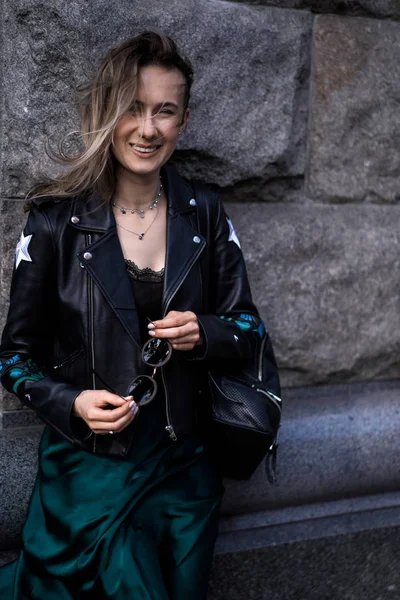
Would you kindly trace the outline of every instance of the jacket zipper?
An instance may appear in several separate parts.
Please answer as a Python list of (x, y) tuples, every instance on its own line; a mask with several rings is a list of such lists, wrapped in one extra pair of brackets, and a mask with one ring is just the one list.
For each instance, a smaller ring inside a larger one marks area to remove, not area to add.
[(82, 348), (79, 349), (74, 352), (68, 357), (62, 361), (53, 366), (53, 370), (56, 370), (64, 367), (69, 364), (73, 362), (82, 351)]
[[(94, 297), (93, 281), (91, 277), (87, 271), (88, 282), (89, 310), (89, 341), (90, 345), (89, 352), (89, 360), (92, 370), (92, 382), (93, 390), (97, 389), (96, 388), (96, 381), (94, 372), (95, 368), (95, 357), (94, 334), (94, 312), (93, 308), (94, 302)], [(94, 433), (93, 442), (93, 453), (96, 454), (97, 434)], [(91, 234), (87, 234), (86, 238), (87, 246), (91, 244), (92, 240)]]
[[(171, 417), (170, 408), (168, 397), (168, 392), (164, 374), (163, 366), (161, 372), (165, 395), (167, 425), (165, 429), (168, 433), (170, 438), (174, 441), (178, 439), (173, 426)], [(163, 317), (167, 314), (169, 306), (172, 300), (176, 294), (179, 290), (192, 266), (194, 262), (197, 259), (199, 252), (194, 255), (192, 260), (189, 264), (181, 278), (181, 280), (178, 286), (170, 297), (165, 305), (165, 308), (163, 313)]]

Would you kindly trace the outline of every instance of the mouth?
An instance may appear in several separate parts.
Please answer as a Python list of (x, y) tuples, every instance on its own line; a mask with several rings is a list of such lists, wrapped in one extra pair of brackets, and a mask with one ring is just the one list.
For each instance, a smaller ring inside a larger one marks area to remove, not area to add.
[(130, 143), (129, 145), (131, 149), (143, 155), (150, 155), (157, 151), (161, 146), (160, 145), (146, 146), (135, 144)]

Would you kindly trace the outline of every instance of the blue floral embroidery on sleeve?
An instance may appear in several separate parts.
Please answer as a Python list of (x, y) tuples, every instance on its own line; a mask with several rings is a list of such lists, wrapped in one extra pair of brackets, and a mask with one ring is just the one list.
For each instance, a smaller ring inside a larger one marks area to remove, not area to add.
[[(28, 359), (26, 363), (23, 363), (19, 355), (15, 355), (14, 357), (0, 362), (0, 375), (7, 369), (6, 375), (13, 381), (13, 385), (12, 389), (15, 394), (19, 385), (24, 381), (38, 381), (44, 378), (44, 374), (40, 370), (38, 366), (32, 359)], [(19, 365), (16, 363), (22, 363)]]
[(0, 377), (4, 370), (10, 366), (15, 364), (21, 360), (20, 356), (17, 354), (12, 357), (7, 359), (8, 360), (0, 360)]
[(239, 318), (234, 319), (233, 317), (229, 317), (221, 316), (220, 319), (233, 322), (243, 331), (254, 331), (258, 333), (262, 337), (264, 333), (265, 329), (263, 322), (259, 322), (254, 316), (244, 313), (242, 313)]

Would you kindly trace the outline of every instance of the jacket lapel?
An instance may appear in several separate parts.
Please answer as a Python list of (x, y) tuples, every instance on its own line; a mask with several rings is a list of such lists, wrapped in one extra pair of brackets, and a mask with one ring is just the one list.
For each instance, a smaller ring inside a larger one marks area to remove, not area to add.
[(97, 197), (93, 195), (85, 199), (79, 199), (73, 204), (70, 219), (70, 225), (87, 233), (94, 232), (104, 234), (95, 241), (87, 245), (83, 251), (78, 254), (79, 261), (83, 265), (133, 341), (140, 347), (140, 329), (137, 311), (129, 277), (117, 232), (115, 219), (109, 203), (104, 203)]
[(85, 265), (87, 271), (134, 342), (140, 347), (140, 329), (138, 316), (130, 281), (117, 232), (115, 226), (95, 242), (89, 245), (78, 256), (81, 263)]
[(168, 198), (167, 241), (163, 301), (163, 315), (167, 314), (170, 303), (192, 267), (201, 254), (206, 244), (205, 240), (191, 223), (196, 222), (195, 215), (196, 207), (191, 186), (181, 177), (173, 167), (164, 167), (166, 187)]

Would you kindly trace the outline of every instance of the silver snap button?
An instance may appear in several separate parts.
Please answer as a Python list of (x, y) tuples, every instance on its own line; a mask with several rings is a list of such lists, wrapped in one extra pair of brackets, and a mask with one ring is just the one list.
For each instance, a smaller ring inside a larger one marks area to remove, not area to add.
[(79, 217), (75, 216), (72, 216), (71, 221), (74, 225), (75, 224), (79, 223), (80, 220)]
[(200, 243), (201, 241), (201, 239), (197, 236), (196, 235), (193, 239), (194, 242), (196, 243)]
[(81, 268), (85, 268), (85, 265), (81, 263), (80, 262), (80, 266)]
[(196, 201), (193, 197), (190, 201), (190, 205), (192, 206), (196, 206)]
[(91, 260), (92, 258), (92, 254), (89, 252), (85, 252), (83, 256), (85, 260)]
[(25, 394), (25, 398), (29, 401), (31, 401), (31, 397), (30, 394)]

